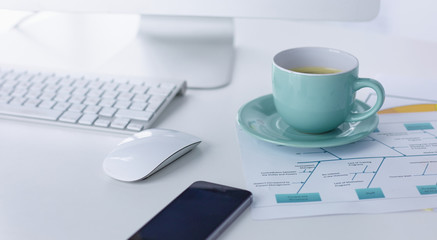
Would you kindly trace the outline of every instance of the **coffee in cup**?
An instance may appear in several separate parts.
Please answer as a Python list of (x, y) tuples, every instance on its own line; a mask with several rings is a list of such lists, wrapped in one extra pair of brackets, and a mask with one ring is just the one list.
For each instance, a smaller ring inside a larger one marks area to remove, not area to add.
[[(273, 63), (273, 94), (275, 107), (283, 120), (294, 129), (304, 133), (318, 134), (327, 132), (335, 129), (344, 122), (361, 121), (376, 114), (383, 104), (385, 96), (384, 89), (380, 83), (374, 79), (358, 77), (358, 60), (352, 55), (343, 51), (329, 48), (315, 47), (303, 47), (284, 50), (274, 56)], [(365, 87), (371, 88), (376, 92), (377, 100), (374, 106), (363, 112), (352, 112), (355, 101), (356, 91)]]
[(312, 74), (329, 74), (341, 72), (341, 70), (332, 68), (316, 66), (307, 66), (305, 67), (299, 67), (291, 69), (289, 70), (296, 72)]

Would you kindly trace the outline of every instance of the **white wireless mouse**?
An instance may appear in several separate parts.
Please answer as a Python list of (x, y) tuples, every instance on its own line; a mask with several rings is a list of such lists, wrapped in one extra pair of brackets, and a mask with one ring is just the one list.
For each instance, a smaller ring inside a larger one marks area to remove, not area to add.
[(174, 130), (160, 129), (148, 129), (137, 133), (121, 142), (115, 149), (108, 154), (103, 163), (103, 168), (106, 174), (118, 180), (125, 181), (136, 181), (144, 179), (148, 177), (188, 152), (198, 145), (202, 141), (198, 138), (186, 133), (179, 132)]

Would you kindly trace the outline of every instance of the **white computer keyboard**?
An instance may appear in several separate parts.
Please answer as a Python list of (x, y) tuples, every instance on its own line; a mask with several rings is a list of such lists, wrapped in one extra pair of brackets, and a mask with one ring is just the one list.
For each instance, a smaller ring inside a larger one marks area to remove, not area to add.
[(122, 76), (110, 76), (77, 74), (29, 70), (21, 68), (0, 67), (0, 116), (9, 118), (42, 121), (58, 125), (86, 128), (98, 130), (122, 132), (136, 132), (150, 127), (170, 102), (177, 94), (182, 95), (186, 88), (186, 82), (181, 80), (166, 80), (149, 78), (145, 79)]

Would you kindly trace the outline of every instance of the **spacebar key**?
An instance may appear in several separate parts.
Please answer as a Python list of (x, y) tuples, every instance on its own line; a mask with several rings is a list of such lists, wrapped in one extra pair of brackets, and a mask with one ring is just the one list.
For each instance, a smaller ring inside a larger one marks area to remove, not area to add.
[(32, 108), (21, 106), (14, 106), (7, 104), (0, 104), (0, 114), (4, 114), (8, 115), (25, 117), (41, 119), (48, 120), (55, 120), (60, 116), (62, 112), (61, 110), (57, 110), (41, 108)]

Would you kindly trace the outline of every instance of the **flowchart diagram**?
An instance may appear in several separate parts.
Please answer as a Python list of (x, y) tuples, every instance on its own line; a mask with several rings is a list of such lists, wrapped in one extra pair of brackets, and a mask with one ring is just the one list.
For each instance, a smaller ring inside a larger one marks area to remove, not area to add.
[(255, 204), (259, 207), (277, 205), (310, 204), (361, 201), (369, 201), (389, 199), (437, 197), (437, 121), (417, 121), (415, 122), (392, 122), (380, 123), (377, 129), (367, 137), (357, 142), (343, 146), (327, 148), (293, 148), (266, 143), (256, 139), (244, 133), (240, 133), (240, 142), (245, 141), (241, 149), (245, 167), (245, 172), (248, 185), (255, 197)]

